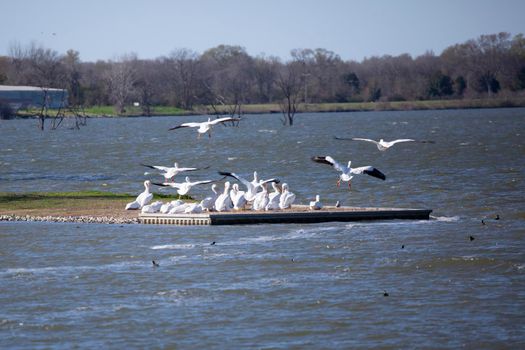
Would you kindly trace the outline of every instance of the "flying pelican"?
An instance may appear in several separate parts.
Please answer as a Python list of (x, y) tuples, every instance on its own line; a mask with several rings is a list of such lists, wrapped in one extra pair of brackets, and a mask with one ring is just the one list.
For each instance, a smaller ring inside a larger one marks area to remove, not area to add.
[(140, 209), (151, 201), (153, 197), (153, 195), (150, 191), (151, 182), (147, 179), (144, 183), (145, 190), (141, 193), (139, 194), (135, 200), (135, 201), (128, 203), (125, 208), (127, 210)]
[(380, 151), (385, 151), (389, 148), (398, 143), (407, 142), (429, 143), (435, 143), (432, 141), (419, 141), (412, 139), (399, 139), (391, 141), (385, 141), (381, 139), (377, 141), (371, 139), (363, 138), (348, 138), (334, 137), (335, 139), (340, 140), (361, 141), (369, 142), (375, 144)]
[(316, 195), (315, 201), (310, 201), (309, 206), (310, 209), (313, 210), (318, 210), (322, 209), (323, 206), (321, 202), (320, 201), (320, 196), (318, 195)]
[(247, 201), (253, 201), (258, 190), (264, 183), (273, 182), (279, 183), (280, 180), (273, 178), (266, 180), (259, 180), (256, 171), (254, 171), (254, 178), (251, 182), (245, 179), (234, 173), (229, 172), (225, 172), (219, 171), (219, 174), (225, 176), (229, 176), (234, 178), (241, 182), (246, 188), (245, 197)]
[[(180, 173), (182, 172), (200, 170), (199, 168), (189, 167), (179, 167), (177, 162), (175, 162), (173, 167), (160, 166), (154, 165), (140, 164), (143, 166), (161, 171), (163, 173), (161, 174), (165, 179), (167, 181), (173, 181), (174, 177)], [(206, 169), (210, 167), (205, 167), (207, 168), (203, 168), (201, 169)]]
[(311, 158), (315, 162), (331, 165), (335, 169), (341, 172), (339, 179), (337, 182), (337, 186), (340, 186), (340, 182), (343, 181), (348, 182), (349, 189), (351, 186), (351, 180), (353, 177), (353, 175), (363, 174), (363, 173), (380, 179), (385, 180), (386, 176), (381, 172), (377, 169), (371, 166), (366, 166), (355, 168), (351, 168), (351, 161), (349, 161), (347, 167), (343, 166), (336, 161), (330, 156), (316, 156)]
[(214, 182), (214, 180), (205, 180), (201, 181), (191, 182), (189, 177), (185, 177), (185, 182), (180, 183), (172, 182), (157, 183), (153, 182), (153, 184), (158, 186), (165, 187), (169, 187), (176, 188), (179, 195), (184, 195), (188, 193), (193, 186)]
[(197, 130), (199, 139), (202, 134), (208, 133), (208, 136), (211, 137), (211, 131), (213, 126), (217, 124), (222, 123), (229, 121), (239, 121), (242, 119), (238, 118), (228, 117), (224, 117), (222, 118), (214, 119), (208, 118), (208, 121), (202, 122), (191, 122), (183, 123), (177, 126), (171, 128), (168, 130), (173, 130), (186, 127), (198, 128)]

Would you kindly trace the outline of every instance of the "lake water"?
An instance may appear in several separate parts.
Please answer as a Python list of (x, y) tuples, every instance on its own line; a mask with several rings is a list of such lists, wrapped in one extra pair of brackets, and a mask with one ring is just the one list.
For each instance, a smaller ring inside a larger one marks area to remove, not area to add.
[[(215, 127), (212, 138), (197, 139), (195, 129), (166, 130), (186, 120), (202, 120), (206, 117), (94, 119), (80, 130), (39, 131), (35, 120), (0, 121), (0, 192), (98, 190), (133, 193), (142, 192), (144, 179), (161, 180), (156, 174), (145, 175), (140, 163), (210, 167), (190, 175), (192, 179), (218, 179), (217, 170), (230, 171), (250, 177), (254, 169), (264, 178), (275, 176), (288, 183), (302, 204), (319, 194), (326, 205), (339, 201), (346, 205), (427, 208), (434, 210), (430, 221), (397, 221), (317, 224), (196, 227), (0, 222), (0, 349), (76, 348), (387, 348), (525, 348), (525, 109), (468, 110), (310, 114), (297, 115), (294, 127), (282, 127), (279, 115), (247, 116), (238, 127)], [(386, 182), (365, 175), (354, 178), (352, 188), (336, 187), (337, 171), (309, 159), (316, 155), (329, 155), (342, 162), (353, 160), (353, 166), (373, 165), (387, 175)], [(383, 153), (367, 143), (334, 140), (333, 135), (379, 139), (410, 138), (432, 140), (434, 144), (401, 143)], [(190, 193), (197, 199), (207, 194), (209, 188), (201, 187)], [(500, 214), (501, 220), (480, 221)], [(156, 260), (161, 266), (154, 269), (150, 260)]]

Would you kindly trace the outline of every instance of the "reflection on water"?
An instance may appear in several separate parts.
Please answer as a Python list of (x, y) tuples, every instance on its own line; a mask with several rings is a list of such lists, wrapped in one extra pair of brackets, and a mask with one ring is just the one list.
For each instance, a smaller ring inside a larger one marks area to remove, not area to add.
[[(216, 170), (231, 171), (248, 176), (256, 169), (262, 177), (276, 176), (287, 182), (303, 204), (319, 194), (326, 205), (338, 200), (347, 205), (413, 207), (434, 208), (430, 221), (408, 221), (207, 227), (29, 223), (0, 223), (0, 344), (6, 348), (152, 348), (349, 348), (522, 347), (525, 343), (523, 330), (525, 299), (524, 219), (524, 109), (318, 114), (298, 115), (295, 127), (281, 127), (278, 116), (249, 116), (237, 127), (216, 127), (212, 138), (197, 139), (194, 130), (166, 131), (183, 118), (93, 119), (81, 130), (39, 131), (31, 120), (0, 121), (0, 191), (102, 190), (139, 193), (145, 178), (160, 179), (145, 174), (141, 163), (207, 167), (211, 168), (190, 174), (195, 179), (216, 178)], [(336, 187), (337, 171), (311, 161), (313, 155), (329, 155), (342, 162), (352, 160), (354, 166), (373, 165), (386, 174), (386, 181), (364, 176), (356, 177), (351, 190)], [(409, 138), (431, 140), (436, 144), (400, 144), (383, 153), (366, 143), (333, 140), (333, 136), (378, 138)], [(209, 190), (205, 186), (192, 193), (197, 198)], [(155, 269), (150, 261), (155, 260), (161, 265)], [(205, 117), (183, 117), (195, 121)], [(501, 220), (489, 220), (499, 213)]]

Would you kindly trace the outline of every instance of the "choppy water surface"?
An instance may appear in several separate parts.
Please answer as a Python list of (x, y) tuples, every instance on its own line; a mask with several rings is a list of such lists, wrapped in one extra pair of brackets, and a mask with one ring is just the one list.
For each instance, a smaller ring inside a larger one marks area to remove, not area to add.
[[(236, 128), (217, 127), (212, 138), (197, 140), (195, 130), (184, 129), (168, 132), (166, 128), (187, 120), (199, 120), (205, 117), (108, 119), (90, 120), (86, 129), (39, 132), (33, 120), (0, 121), (0, 191), (46, 191), (94, 189), (135, 193), (142, 191), (142, 180), (155, 177), (138, 163), (168, 164), (176, 161), (185, 166), (211, 166), (206, 170), (191, 175), (193, 179), (216, 178), (216, 170), (232, 171), (248, 176), (255, 169), (264, 177), (276, 176), (287, 182), (303, 204), (319, 193), (323, 202), (331, 204), (338, 200), (347, 205), (434, 208), (433, 220), (380, 222), (202, 227), (28, 223), (0, 223), (0, 347), (5, 348), (290, 348), (517, 348), (525, 346), (525, 227), (524, 223), (525, 109), (500, 109), (490, 110), (316, 114), (298, 115), (294, 128), (280, 126), (279, 116), (249, 116)], [(342, 162), (352, 160), (354, 166), (373, 164), (387, 175), (386, 182), (363, 176), (354, 179), (352, 190), (336, 187), (337, 174), (329, 167), (311, 162), (313, 155), (330, 155)], [(405, 137), (433, 140), (436, 144), (403, 144), (381, 153), (371, 144), (333, 140), (333, 135), (391, 139)], [(481, 219), (498, 214), (502, 219), (481, 224)], [(206, 194), (206, 187), (194, 191), (195, 198)], [(151, 267), (153, 258), (161, 267)]]

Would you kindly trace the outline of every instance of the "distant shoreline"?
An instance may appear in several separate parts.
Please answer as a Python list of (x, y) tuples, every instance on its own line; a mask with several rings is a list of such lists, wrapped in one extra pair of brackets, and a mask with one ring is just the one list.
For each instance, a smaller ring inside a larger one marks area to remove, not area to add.
[[(335, 103), (322, 103), (298, 104), (298, 114), (305, 113), (357, 112), (384, 111), (442, 110), (455, 109), (475, 109), (498, 108), (514, 108), (525, 107), (525, 96), (524, 97), (473, 99), (448, 100), (402, 101), (378, 102), (357, 102)], [(206, 115), (215, 114), (209, 106), (197, 106), (191, 110), (183, 110), (175, 108), (163, 107), (152, 107), (152, 111), (150, 115), (144, 114), (139, 107), (127, 107), (127, 113), (121, 114), (114, 113), (111, 106), (85, 108), (85, 116), (90, 117), (114, 118), (127, 117), (187, 116), (194, 115)], [(241, 105), (241, 114), (281, 114), (281, 110), (279, 104), (249, 104)], [(34, 109), (29, 111), (20, 111), (14, 118), (34, 118), (37, 113)], [(229, 114), (229, 106), (218, 106), (217, 111), (222, 114)], [(52, 118), (57, 113), (51, 110), (49, 114)]]

